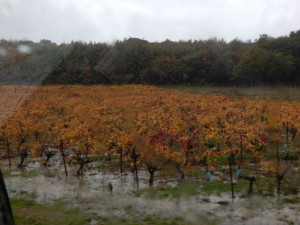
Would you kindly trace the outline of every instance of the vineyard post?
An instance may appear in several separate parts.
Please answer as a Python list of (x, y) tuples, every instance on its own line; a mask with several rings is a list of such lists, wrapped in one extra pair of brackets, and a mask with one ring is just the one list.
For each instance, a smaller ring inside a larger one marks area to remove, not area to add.
[(243, 158), (243, 136), (241, 133), (240, 140), (240, 160), (242, 164)]
[(138, 170), (137, 166), (138, 160), (139, 155), (137, 154), (136, 149), (137, 148), (133, 147), (131, 149), (131, 156), (130, 156), (133, 162), (133, 173), (136, 181), (137, 189), (139, 189), (139, 185)]
[(64, 167), (66, 176), (68, 176), (67, 168), (66, 167), (65, 156), (63, 146), (63, 142), (61, 139), (60, 143), (61, 153), (62, 154)]
[(277, 160), (276, 173), (277, 189), (277, 194), (280, 194), (280, 180), (279, 169), (280, 165), (279, 152), (279, 144), (277, 140), (277, 147), (276, 145), (277, 150), (276, 148), (277, 152)]
[(9, 140), (7, 137), (6, 143), (7, 147), (7, 151), (9, 164), (9, 168), (11, 169), (11, 165), (10, 154), (10, 147)]
[(276, 148), (277, 156), (276, 154), (277, 159), (277, 163), (279, 163), (279, 144), (277, 140), (276, 144)]
[(149, 182), (149, 186), (152, 187), (154, 182), (154, 174), (157, 169), (156, 166), (151, 165), (150, 163), (146, 163), (148, 170), (148, 171), (150, 174)]
[(121, 147), (119, 148), (120, 154), (120, 173), (122, 179), (123, 167), (123, 148)]
[(288, 137), (289, 139), (288, 131), (289, 127), (289, 123), (287, 120), (286, 131), (286, 146), (288, 146)]
[(233, 185), (233, 181), (232, 166), (232, 157), (230, 156), (228, 157), (229, 163), (230, 175), (231, 189), (232, 194), (232, 198), (234, 198), (234, 192)]

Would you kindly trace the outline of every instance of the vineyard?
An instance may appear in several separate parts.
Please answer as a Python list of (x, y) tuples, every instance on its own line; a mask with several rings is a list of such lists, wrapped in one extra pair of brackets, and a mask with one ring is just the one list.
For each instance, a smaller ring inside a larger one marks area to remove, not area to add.
[[(145, 194), (157, 187), (160, 180), (176, 180), (176, 187), (185, 182), (189, 181), (190, 188), (208, 194), (226, 192), (232, 197), (258, 195), (271, 197), (292, 196), (295, 201), (299, 201), (299, 192), (300, 178), (299, 174), (300, 140), (299, 136), (300, 122), (300, 101), (222, 95), (191, 93), (141, 85), (122, 85), (118, 86), (47, 86), (43, 87), (21, 86), (1, 86), (0, 109), (0, 132), (1, 166), (5, 166), (4, 173), (9, 177), (9, 170), (22, 170), (29, 162), (37, 162), (37, 168), (50, 168), (57, 164), (60, 169), (51, 176), (68, 177), (84, 177), (91, 171), (101, 171), (105, 166), (121, 178), (130, 172), (134, 181), (134, 194), (138, 196)], [(108, 181), (108, 187), (113, 194), (116, 187)], [(152, 188), (147, 188), (141, 183), (146, 183)]]

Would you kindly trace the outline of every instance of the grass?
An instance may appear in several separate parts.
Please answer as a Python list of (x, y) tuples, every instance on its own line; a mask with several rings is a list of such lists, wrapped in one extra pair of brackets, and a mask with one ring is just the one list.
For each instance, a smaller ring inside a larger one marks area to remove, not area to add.
[(140, 213), (133, 211), (132, 207), (129, 207), (126, 209), (127, 215), (126, 217), (112, 216), (114, 217), (104, 217), (98, 216), (94, 213), (82, 212), (79, 209), (71, 208), (73, 206), (69, 203), (60, 201), (57, 201), (51, 204), (38, 204), (30, 200), (12, 198), (11, 203), (16, 225), (82, 225), (86, 225), (91, 224), (91, 221), (95, 221), (95, 224), (108, 225), (122, 224), (127, 225), (188, 225), (189, 223), (182, 218), (177, 216), (163, 217), (152, 215), (144, 215)]
[(115, 217), (111, 217), (101, 218), (101, 225), (113, 225), (117, 224), (128, 225), (187, 225), (192, 224), (179, 217), (160, 217), (152, 215), (148, 215), (140, 218), (130, 218), (132, 219), (127, 218)]
[[(102, 160), (102, 162), (97, 165), (97, 167), (99, 170), (110, 171), (120, 171), (120, 166), (119, 159), (111, 159), (110, 161), (106, 160)], [(122, 164), (123, 171), (124, 171), (130, 168), (130, 166), (128, 162), (124, 161), (123, 162), (123, 166)]]
[[(195, 182), (191, 181), (184, 181), (175, 187), (158, 187), (147, 189), (141, 189), (130, 193), (135, 197), (144, 197), (150, 199), (175, 199), (181, 197), (188, 197), (195, 196), (201, 194), (210, 195), (224, 193), (231, 193), (231, 186), (230, 181), (222, 181), (204, 182), (199, 185)], [(247, 193), (249, 186), (249, 182), (240, 178), (237, 183), (234, 183), (234, 193)], [(254, 182), (254, 192), (258, 192), (258, 186)], [(259, 181), (260, 186), (265, 181)], [(269, 186), (265, 186), (267, 191)], [(260, 188), (259, 192), (263, 191)], [(265, 185), (268, 183), (264, 183)]]
[(143, 222), (147, 223), (145, 224), (149, 224), (166, 225), (170, 225), (177, 224), (175, 225), (185, 224), (189, 224), (180, 217), (161, 218), (153, 216), (149, 216), (149, 215), (145, 217), (144, 216)]
[(231, 191), (231, 187), (229, 182), (224, 182), (221, 181), (217, 182), (207, 182), (203, 184), (202, 191), (203, 192), (206, 194), (210, 195), (213, 194), (225, 192), (229, 192)]
[(51, 173), (55, 173), (56, 172), (52, 172), (41, 169), (32, 169), (28, 170), (24, 168), (12, 168), (11, 170), (7, 169), (3, 170), (2, 171), (4, 177), (10, 177), (8, 176), (15, 177), (20, 177), (18, 176), (25, 177), (35, 177), (44, 174), (46, 176), (51, 176)]
[(197, 194), (200, 193), (200, 186), (194, 182), (190, 181), (186, 180), (188, 181), (182, 181), (178, 186), (174, 187), (159, 187), (151, 188), (141, 189), (137, 191), (133, 191), (131, 194), (135, 197), (140, 197), (142, 196), (149, 199), (164, 199), (171, 198), (175, 199), (180, 197), (182, 196), (189, 197)]
[(160, 88), (170, 89), (176, 91), (180, 91), (189, 92), (195, 94), (218, 95), (224, 95), (232, 97), (249, 97), (255, 99), (264, 99), (269, 98), (267, 99), (284, 100), (293, 100), (300, 101), (300, 90), (299, 88), (279, 86), (277, 87), (216, 87), (194, 86), (164, 86)]
[[(212, 182), (207, 182), (203, 183), (202, 189), (202, 193), (208, 195), (218, 194), (223, 193), (231, 193), (231, 185), (230, 181), (214, 181)], [(234, 183), (233, 185), (234, 193), (247, 193), (249, 186), (249, 182), (245, 180), (239, 179), (238, 182)]]
[(90, 217), (76, 209), (71, 209), (67, 207), (64, 203), (60, 202), (56, 202), (52, 204), (38, 204), (30, 200), (20, 199), (16, 199), (11, 199), (11, 203), (16, 225), (62, 225), (60, 224), (69, 225), (78, 225), (89, 224)]
[(284, 198), (283, 201), (284, 203), (295, 204), (300, 204), (300, 197), (296, 197), (294, 198)]
[(21, 169), (21, 176), (26, 177), (34, 177), (40, 175), (41, 175), (42, 171), (43, 172), (42, 170), (34, 169), (31, 170)]

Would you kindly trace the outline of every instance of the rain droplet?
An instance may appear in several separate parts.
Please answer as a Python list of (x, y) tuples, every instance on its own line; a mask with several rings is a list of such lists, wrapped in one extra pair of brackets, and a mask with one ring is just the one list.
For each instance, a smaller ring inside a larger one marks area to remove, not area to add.
[(0, 47), (0, 56), (3, 57), (7, 56), (7, 51), (5, 49)]
[(30, 46), (24, 44), (20, 44), (19, 46), (18, 44), (17, 50), (22, 54), (30, 54), (32, 51)]

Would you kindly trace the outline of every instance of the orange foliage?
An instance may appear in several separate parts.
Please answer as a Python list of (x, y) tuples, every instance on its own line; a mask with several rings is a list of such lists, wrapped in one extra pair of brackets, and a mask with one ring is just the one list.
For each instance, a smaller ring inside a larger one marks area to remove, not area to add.
[[(237, 154), (241, 149), (241, 138), (243, 150), (259, 157), (259, 152), (267, 142), (273, 140), (275, 131), (278, 141), (284, 143), (284, 123), (289, 122), (290, 129), (300, 127), (300, 118), (298, 114), (300, 107), (299, 102), (282, 102), (267, 100), (255, 100), (241, 97), (237, 98), (215, 95), (198, 95), (139, 85), (125, 85), (121, 86), (49, 86), (36, 88), (32, 87), (17, 87), (1, 86), (2, 91), (18, 89), (15, 93), (11, 90), (9, 94), (0, 96), (1, 102), (7, 104), (7, 109), (13, 108), (12, 112), (6, 112), (3, 104), (0, 109), (1, 125), (0, 136), (9, 138), (14, 148), (23, 149), (28, 149), (34, 156), (38, 156), (42, 147), (57, 144), (62, 139), (67, 147), (90, 154), (101, 154), (112, 149), (112, 143), (116, 144), (115, 149), (120, 148), (126, 149), (129, 144), (134, 145), (141, 156), (140, 159), (154, 163), (156, 158), (173, 163), (178, 166), (185, 167), (194, 164), (198, 164), (203, 157), (218, 156)], [(20, 93), (25, 93), (22, 88), (28, 92), (16, 109), (8, 104), (14, 94), (19, 98)], [(115, 150), (113, 154), (119, 154)]]

